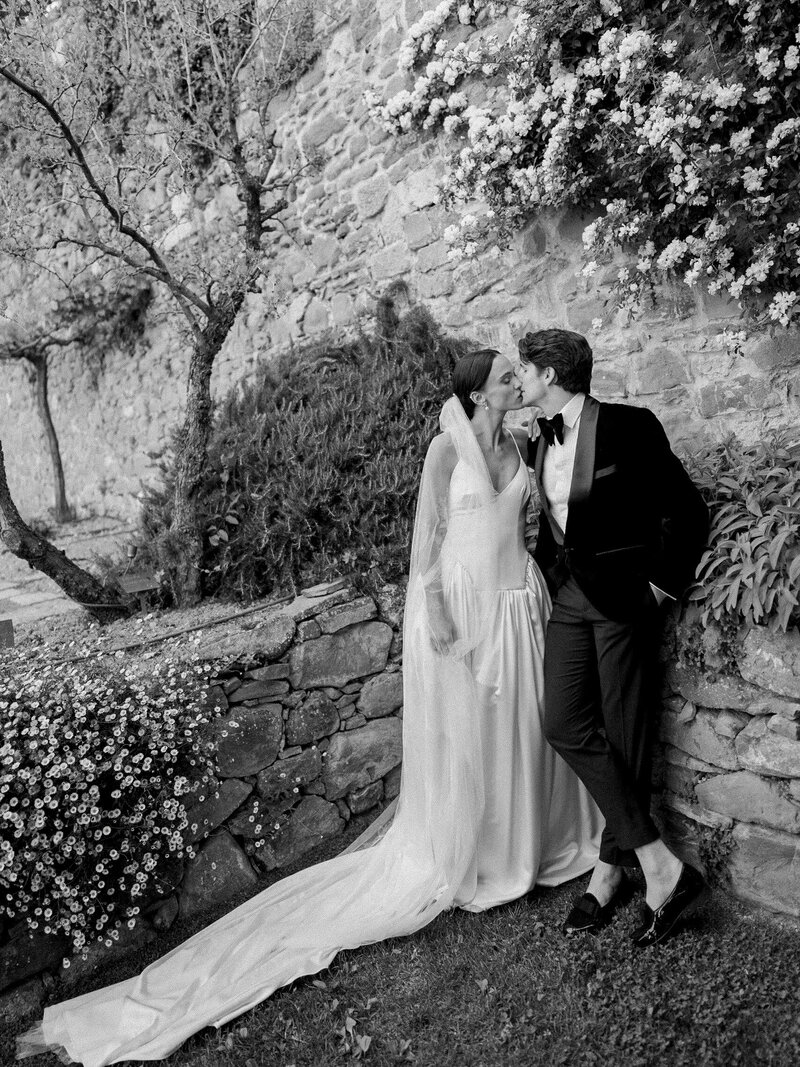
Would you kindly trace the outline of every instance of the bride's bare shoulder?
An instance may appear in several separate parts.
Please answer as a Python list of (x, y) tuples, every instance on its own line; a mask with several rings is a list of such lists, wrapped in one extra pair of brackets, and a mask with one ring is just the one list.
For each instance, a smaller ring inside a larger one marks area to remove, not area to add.
[(426, 464), (452, 469), (457, 461), (457, 453), (449, 432), (445, 431), (436, 435), (430, 443), (426, 457)]

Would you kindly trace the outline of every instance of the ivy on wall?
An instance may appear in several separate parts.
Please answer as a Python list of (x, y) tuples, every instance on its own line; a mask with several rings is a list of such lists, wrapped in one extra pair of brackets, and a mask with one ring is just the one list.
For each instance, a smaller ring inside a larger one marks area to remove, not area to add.
[[(504, 242), (542, 208), (588, 209), (596, 216), (584, 231), (585, 275), (589, 276), (621, 250), (631, 257), (615, 278), (619, 304), (634, 307), (668, 277), (736, 300), (746, 316), (786, 326), (800, 318), (800, 173), (797, 160), (800, 141), (800, 3), (767, 4), (759, 0), (667, 0), (654, 6), (642, 0), (528, 0), (513, 6), (476, 0), (445, 0), (411, 27), (399, 55), (400, 66), (413, 74), (415, 83), (386, 102), (371, 98), (373, 111), (393, 134), (440, 128), (456, 140), (441, 193), (446, 204), (469, 203), (471, 209), (449, 233), (452, 258), (485, 254), (488, 244)], [(447, 42), (457, 23), (477, 27), (467, 41)]]

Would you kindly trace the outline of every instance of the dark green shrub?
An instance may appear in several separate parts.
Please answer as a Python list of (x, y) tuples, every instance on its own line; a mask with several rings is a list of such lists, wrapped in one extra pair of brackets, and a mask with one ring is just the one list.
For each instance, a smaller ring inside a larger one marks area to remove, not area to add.
[[(234, 389), (217, 408), (201, 505), (206, 523), (204, 595), (249, 599), (342, 573), (366, 574), (376, 582), (397, 579), (406, 572), (416, 496), (425, 450), (437, 428), (436, 417), (448, 393), (452, 364), (470, 346), (444, 336), (425, 310), (417, 308), (391, 324), (391, 339), (364, 336), (352, 342), (311, 347), (263, 364), (254, 380)], [(160, 483), (146, 493), (139, 534), (137, 564), (151, 565), (159, 574), (166, 591), (180, 550), (169, 534), (174, 476), (171, 451), (162, 463)]]
[(689, 458), (687, 465), (711, 509), (709, 547), (701, 559), (689, 599), (702, 605), (702, 623), (732, 617), (741, 623), (761, 624), (785, 631), (791, 623), (800, 621), (797, 592), (800, 585), (800, 443), (790, 443), (787, 435), (772, 435), (749, 446), (732, 437)]

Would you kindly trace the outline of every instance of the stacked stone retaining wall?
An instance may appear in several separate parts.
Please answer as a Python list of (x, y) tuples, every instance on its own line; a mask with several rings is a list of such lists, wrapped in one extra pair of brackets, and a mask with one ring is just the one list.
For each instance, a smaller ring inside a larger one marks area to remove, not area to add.
[[(715, 884), (741, 898), (782, 913), (800, 916), (800, 630), (784, 634), (759, 627), (737, 634), (724, 669), (686, 663), (685, 649), (666, 643), (665, 698), (661, 717), (655, 777), (666, 831), (686, 857), (700, 864)], [(713, 626), (704, 631), (685, 621), (677, 631), (694, 644), (689, 650), (691, 658), (712, 658), (721, 644), (719, 630)]]

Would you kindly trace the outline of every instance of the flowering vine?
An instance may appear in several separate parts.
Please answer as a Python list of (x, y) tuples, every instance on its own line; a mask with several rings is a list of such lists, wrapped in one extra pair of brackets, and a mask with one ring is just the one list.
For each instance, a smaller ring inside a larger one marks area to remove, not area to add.
[[(616, 279), (620, 303), (633, 307), (667, 276), (733, 298), (746, 313), (786, 325), (800, 318), (800, 171), (798, 164), (800, 133), (800, 2), (769, 5), (760, 0), (670, 0), (655, 6), (639, 0), (525, 0), (515, 7), (510, 36), (503, 42), (487, 32), (510, 7), (476, 0), (462, 9), (444, 2), (413, 26), (401, 54), (402, 65), (417, 72), (414, 86), (373, 109), (393, 133), (438, 127), (458, 140), (441, 191), (446, 204), (479, 200), (485, 206), (448, 231), (456, 258), (483, 250), (490, 235), (504, 241), (541, 209), (578, 207), (597, 216), (584, 230), (585, 276), (622, 249), (631, 257)], [(469, 42), (448, 46), (445, 33), (455, 19), (479, 27)]]

